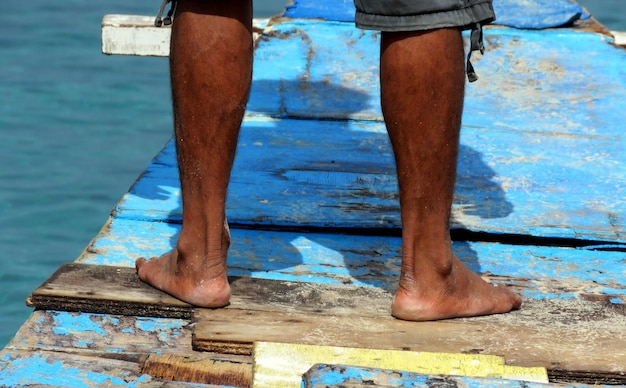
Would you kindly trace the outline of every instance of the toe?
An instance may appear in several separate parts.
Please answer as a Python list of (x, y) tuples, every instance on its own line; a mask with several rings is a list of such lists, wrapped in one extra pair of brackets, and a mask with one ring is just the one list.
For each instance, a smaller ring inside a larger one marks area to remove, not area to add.
[(136, 271), (139, 271), (140, 269), (148, 260), (142, 257), (139, 257), (135, 262), (135, 267)]

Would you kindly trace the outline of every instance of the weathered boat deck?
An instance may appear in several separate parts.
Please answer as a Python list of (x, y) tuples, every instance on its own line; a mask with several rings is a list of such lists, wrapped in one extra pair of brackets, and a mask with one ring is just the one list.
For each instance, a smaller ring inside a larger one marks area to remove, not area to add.
[[(195, 309), (139, 282), (132, 268), (137, 257), (157, 255), (174, 247), (181, 221), (180, 191), (173, 142), (168, 143), (115, 208), (108, 222), (76, 261), (60, 268), (27, 302), (37, 309), (0, 355), (0, 386), (187, 386), (184, 380), (236, 386), (280, 386), (269, 377), (253, 376), (255, 358), (257, 376), (263, 363), (259, 342), (380, 349), (426, 354), (430, 351), (465, 355), (484, 372), (467, 376), (516, 377), (515, 367), (543, 367), (552, 382), (626, 384), (626, 151), (624, 115), (626, 111), (626, 54), (594, 20), (580, 19), (580, 7), (567, 1), (554, 1), (539, 10), (532, 1), (519, 5), (505, 0), (495, 2), (500, 24), (485, 28), (486, 55), (472, 57), (480, 79), (467, 87), (453, 218), (454, 251), (469, 267), (524, 294), (525, 306), (519, 311), (499, 316), (420, 323), (401, 322), (390, 317), (388, 310), (399, 272), (400, 224), (393, 159), (378, 102), (378, 34), (353, 28), (351, 2), (299, 2), (258, 30), (253, 86), (233, 171), (227, 208), (233, 240), (229, 260), (234, 295), (230, 307), (218, 310)], [(103, 24), (105, 53), (164, 55), (167, 51), (166, 28), (155, 32), (138, 18), (109, 16)], [(386, 376), (387, 371), (342, 367), (340, 377), (330, 377), (338, 368), (321, 365), (307, 374), (310, 384), (355, 384), (358, 376)], [(427, 361), (416, 370), (401, 369), (402, 381), (384, 386), (437, 386), (427, 375), (435, 363)], [(510, 380), (475, 380), (469, 377), (452, 377), (445, 381), (475, 386), (535, 386)], [(450, 367), (445, 374), (461, 374), (462, 367)], [(504, 357), (505, 366), (491, 359), (489, 355)]]

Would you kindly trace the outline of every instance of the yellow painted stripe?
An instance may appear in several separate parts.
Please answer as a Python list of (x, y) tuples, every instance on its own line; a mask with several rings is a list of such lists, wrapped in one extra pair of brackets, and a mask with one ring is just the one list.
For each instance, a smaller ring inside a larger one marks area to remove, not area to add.
[(347, 365), (404, 371), (425, 374), (440, 374), (479, 377), (489, 377), (522, 380), (537, 382), (548, 382), (547, 371), (543, 368), (527, 368), (506, 366), (502, 357), (488, 355), (458, 354), (369, 349), (260, 342), (259, 342), (254, 347), (255, 362), (253, 388), (274, 388), (301, 387), (301, 377), (316, 363)]

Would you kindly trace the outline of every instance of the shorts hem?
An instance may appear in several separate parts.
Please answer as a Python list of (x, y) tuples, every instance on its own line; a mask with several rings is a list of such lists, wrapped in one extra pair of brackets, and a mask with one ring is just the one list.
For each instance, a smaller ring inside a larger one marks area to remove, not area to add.
[(357, 10), (355, 18), (355, 23), (358, 28), (369, 30), (375, 30), (392, 32), (405, 31), (422, 31), (443, 28), (457, 28), (463, 30), (471, 29), (478, 23), (482, 25), (492, 23), (495, 19), (495, 14), (490, 1), (476, 3), (467, 8), (413, 15), (382, 15), (365, 13)]

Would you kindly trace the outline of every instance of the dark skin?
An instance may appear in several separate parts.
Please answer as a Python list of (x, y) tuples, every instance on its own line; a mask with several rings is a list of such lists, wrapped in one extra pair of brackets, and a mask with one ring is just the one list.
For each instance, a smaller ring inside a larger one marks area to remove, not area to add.
[[(464, 94), (464, 53), (460, 31), (452, 28), (416, 32), (383, 32), (381, 48), (381, 92), (384, 117), (395, 155), (399, 182), (402, 225), (402, 265), (398, 288), (391, 306), (391, 314), (399, 319), (421, 321), (504, 313), (521, 307), (521, 297), (504, 286), (494, 286), (466, 267), (452, 252), (449, 225), (453, 196)], [(221, 1), (195, 0), (179, 0), (177, 15), (172, 31), (171, 72), (174, 106), (175, 131), (184, 210), (182, 229), (175, 249), (157, 258), (137, 260), (136, 267), (140, 278), (151, 285), (195, 306), (215, 308), (227, 305), (230, 297), (226, 261), (230, 238), (224, 213), (227, 189), (239, 132), (250, 87), (252, 67), (251, 0)]]

